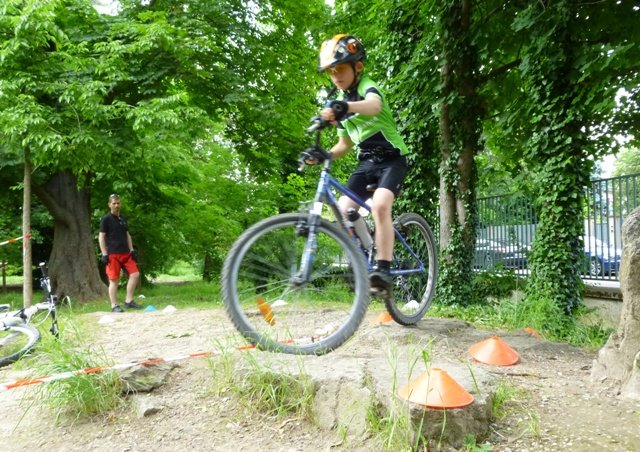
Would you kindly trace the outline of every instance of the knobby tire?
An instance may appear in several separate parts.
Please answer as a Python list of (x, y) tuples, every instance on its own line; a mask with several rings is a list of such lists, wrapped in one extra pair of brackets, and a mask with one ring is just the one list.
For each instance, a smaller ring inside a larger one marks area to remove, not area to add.
[[(396, 227), (425, 267), (424, 272), (394, 277), (393, 284), (393, 297), (385, 297), (385, 305), (392, 318), (398, 323), (405, 326), (413, 325), (423, 318), (434, 299), (437, 276), (437, 262), (436, 245), (433, 233), (425, 219), (416, 213), (406, 213), (399, 216), (394, 223)], [(406, 249), (397, 236), (394, 243), (394, 254), (392, 264), (392, 270), (414, 269), (418, 267), (418, 262)]]
[(313, 257), (310, 281), (302, 284), (297, 284), (304, 248), (308, 239), (307, 214), (295, 213), (274, 216), (261, 221), (246, 230), (237, 240), (227, 255), (222, 272), (222, 290), (225, 309), (236, 329), (251, 343), (264, 350), (296, 354), (322, 355), (340, 346), (354, 334), (365, 316), (369, 300), (367, 267), (363, 253), (343, 230), (325, 219), (320, 219), (317, 228), (317, 248)]
[(38, 329), (26, 324), (3, 327), (0, 331), (0, 367), (10, 364), (16, 361), (33, 347), (40, 338), (40, 333)]

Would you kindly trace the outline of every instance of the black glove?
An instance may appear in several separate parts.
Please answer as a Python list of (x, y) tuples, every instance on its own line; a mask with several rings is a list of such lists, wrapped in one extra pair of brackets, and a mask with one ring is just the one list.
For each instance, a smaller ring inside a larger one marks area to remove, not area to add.
[(109, 262), (109, 256), (107, 255), (102, 255), (101, 260), (101, 262), (105, 265), (107, 265)]
[(308, 165), (313, 165), (322, 163), (327, 159), (331, 157), (331, 156), (328, 152), (317, 149), (311, 148), (306, 150), (300, 154), (300, 161)]
[(342, 119), (347, 115), (348, 111), (348, 106), (347, 102), (338, 100), (334, 100), (328, 103), (328, 107), (332, 109), (335, 117), (336, 122)]
[(130, 253), (132, 259), (137, 262), (138, 254), (137, 255), (137, 250), (133, 249)]

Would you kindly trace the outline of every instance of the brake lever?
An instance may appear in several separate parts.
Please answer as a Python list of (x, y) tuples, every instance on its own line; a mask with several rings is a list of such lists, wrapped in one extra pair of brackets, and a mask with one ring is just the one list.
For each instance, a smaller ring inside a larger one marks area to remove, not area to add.
[(306, 131), (308, 135), (309, 134), (322, 129), (331, 124), (320, 116), (315, 116), (309, 121), (313, 123)]

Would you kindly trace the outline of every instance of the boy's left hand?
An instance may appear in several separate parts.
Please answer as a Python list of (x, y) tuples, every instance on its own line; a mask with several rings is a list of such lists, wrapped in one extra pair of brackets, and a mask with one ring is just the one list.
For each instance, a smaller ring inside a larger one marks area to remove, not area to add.
[(326, 104), (326, 108), (321, 111), (321, 115), (323, 119), (333, 124), (335, 124), (346, 116), (348, 112), (349, 108), (348, 103), (344, 101), (334, 100)]

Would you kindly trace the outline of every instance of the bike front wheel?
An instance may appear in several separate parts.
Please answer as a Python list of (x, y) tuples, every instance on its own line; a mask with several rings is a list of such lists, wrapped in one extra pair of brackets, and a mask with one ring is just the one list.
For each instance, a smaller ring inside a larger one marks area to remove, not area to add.
[(26, 324), (7, 326), (0, 328), (0, 367), (7, 365), (16, 361), (33, 347), (40, 338), (40, 333), (38, 329)]
[(393, 296), (385, 299), (385, 305), (392, 318), (398, 323), (406, 326), (417, 323), (425, 314), (434, 299), (437, 276), (437, 260), (435, 239), (429, 225), (423, 217), (414, 213), (405, 213), (397, 218), (394, 225), (400, 236), (395, 238), (394, 247), (394, 253), (391, 271), (393, 276)]
[[(246, 230), (237, 240), (228, 254), (222, 271), (222, 286), (225, 309), (237, 330), (248, 340), (260, 348), (284, 353), (320, 355), (335, 349), (352, 336), (364, 318), (369, 301), (367, 269), (364, 255), (351, 238), (340, 228), (324, 219), (319, 219), (315, 237), (310, 237), (307, 214), (284, 214), (265, 219)], [(308, 267), (305, 278), (302, 271), (304, 267)], [(308, 245), (315, 243), (310, 250)]]

